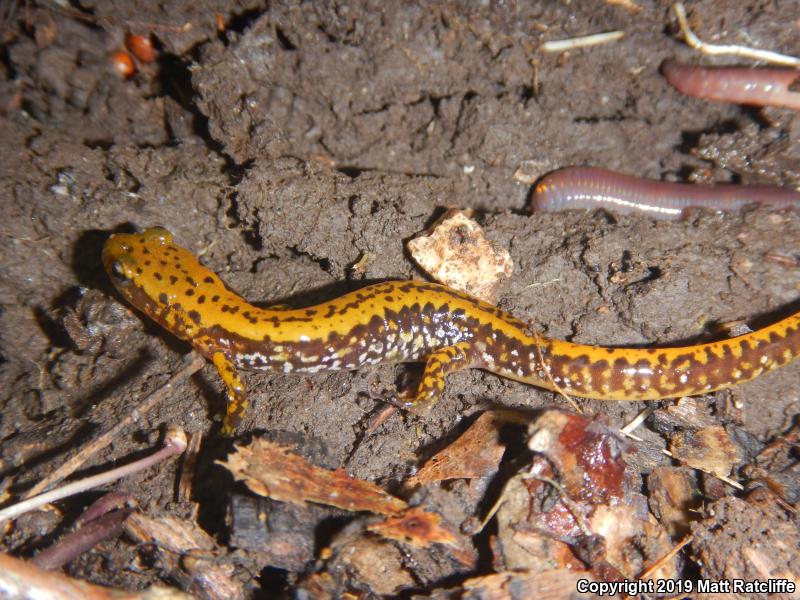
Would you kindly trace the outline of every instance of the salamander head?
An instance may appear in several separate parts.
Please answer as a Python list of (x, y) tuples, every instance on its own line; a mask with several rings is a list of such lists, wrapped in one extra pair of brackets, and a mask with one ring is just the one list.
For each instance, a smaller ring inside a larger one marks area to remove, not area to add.
[(187, 250), (173, 244), (173, 235), (162, 227), (154, 227), (137, 234), (114, 234), (105, 243), (102, 255), (104, 266), (116, 288), (126, 300), (180, 337), (190, 336), (199, 319), (195, 315), (197, 280), (201, 280), (208, 272)]
[(112, 234), (104, 245), (102, 256), (104, 266), (115, 286), (125, 298), (138, 306), (131, 296), (134, 288), (138, 288), (152, 298), (157, 299), (160, 293), (168, 291), (169, 279), (166, 272), (174, 268), (174, 261), (171, 255), (166, 267), (159, 262), (165, 259), (166, 248), (172, 245), (172, 234), (164, 228), (155, 227), (138, 234)]

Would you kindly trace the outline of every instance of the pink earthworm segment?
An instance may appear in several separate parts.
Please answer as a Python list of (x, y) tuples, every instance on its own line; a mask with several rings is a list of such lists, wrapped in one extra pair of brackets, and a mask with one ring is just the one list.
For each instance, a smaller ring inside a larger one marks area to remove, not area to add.
[(697, 208), (718, 211), (738, 209), (749, 204), (764, 204), (777, 208), (800, 207), (800, 192), (793, 189), (772, 186), (720, 184), (712, 186), (665, 182), (638, 178), (599, 168), (583, 167), (571, 167), (558, 170), (543, 177), (535, 187), (530, 204), (532, 210), (539, 212), (552, 212), (574, 209), (594, 209), (601, 208), (624, 214), (645, 214), (660, 220), (678, 220), (685, 216), (687, 210)]
[(683, 93), (688, 95), (715, 101), (760, 106), (782, 107), (800, 110), (800, 69), (790, 68), (703, 67), (686, 65), (671, 61), (665, 61), (661, 67), (662, 73), (670, 84)]

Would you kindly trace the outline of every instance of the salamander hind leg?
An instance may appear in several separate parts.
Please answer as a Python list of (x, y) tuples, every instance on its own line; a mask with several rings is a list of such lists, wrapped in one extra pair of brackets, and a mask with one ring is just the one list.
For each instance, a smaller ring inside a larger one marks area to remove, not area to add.
[(444, 388), (445, 378), (448, 374), (472, 367), (471, 353), (472, 347), (466, 341), (434, 351), (428, 356), (422, 379), (416, 394), (410, 405), (411, 410), (416, 413), (424, 415), (428, 413), (433, 404), (440, 396)]
[(233, 363), (221, 352), (213, 353), (212, 360), (213, 364), (217, 369), (226, 387), (228, 400), (226, 415), (223, 422), (222, 434), (226, 436), (230, 436), (234, 434), (243, 417), (246, 412), (248, 403), (243, 383)]

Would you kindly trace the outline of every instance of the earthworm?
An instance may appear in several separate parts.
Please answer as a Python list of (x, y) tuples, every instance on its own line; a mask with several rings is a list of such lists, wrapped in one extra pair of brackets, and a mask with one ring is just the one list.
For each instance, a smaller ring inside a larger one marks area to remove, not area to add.
[(761, 106), (785, 107), (800, 111), (800, 70), (792, 68), (703, 67), (686, 65), (671, 61), (665, 61), (660, 68), (669, 83), (683, 93), (688, 95), (715, 101)]
[(790, 188), (758, 185), (738, 185), (724, 184), (708, 186), (666, 182), (642, 179), (600, 168), (569, 167), (555, 171), (542, 178), (536, 186), (530, 204), (534, 211), (551, 212), (572, 209), (586, 209), (605, 208), (624, 214), (642, 213), (661, 220), (676, 220), (685, 216), (686, 209), (699, 208), (719, 211), (737, 209), (752, 203), (769, 205), (778, 208), (800, 206), (800, 192)]

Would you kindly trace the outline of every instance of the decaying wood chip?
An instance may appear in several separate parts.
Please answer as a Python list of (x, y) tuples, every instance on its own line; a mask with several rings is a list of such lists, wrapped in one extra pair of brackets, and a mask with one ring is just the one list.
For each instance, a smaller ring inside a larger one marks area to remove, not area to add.
[(155, 518), (139, 513), (133, 513), (125, 522), (124, 527), (126, 534), (137, 543), (154, 547), (158, 551), (161, 562), (168, 570), (170, 577), (180, 582), (182, 586), (190, 591), (202, 591), (204, 597), (214, 600), (239, 599), (244, 597), (244, 591), (240, 583), (233, 578), (234, 566), (220, 561), (222, 552), (211, 537), (194, 523), (171, 516)]
[(496, 301), (502, 283), (510, 277), (513, 271), (513, 264), (508, 251), (489, 241), (481, 228), (466, 212), (456, 209), (450, 209), (440, 218), (427, 233), (410, 240), (407, 245), (412, 257), (433, 279), (451, 287), (492, 303)]
[(17, 600), (91, 600), (192, 600), (193, 597), (178, 590), (162, 586), (153, 586), (145, 590), (132, 592), (94, 585), (68, 577), (59, 573), (46, 571), (28, 562), (0, 553), (0, 596)]
[(648, 475), (647, 484), (649, 495), (648, 500), (651, 510), (673, 540), (681, 539), (689, 533), (690, 525), (703, 500), (697, 492), (698, 483), (691, 470), (686, 467), (671, 467), (665, 466), (656, 468)]
[(320, 522), (331, 516), (331, 509), (324, 508), (309, 504), (303, 506), (275, 501), (271, 499), (247, 494), (234, 494), (231, 498), (230, 508), (231, 522), (229, 546), (246, 550), (251, 553), (257, 553), (257, 559), (261, 564), (296, 572), (303, 571), (310, 561), (314, 560)]
[(387, 518), (380, 522), (371, 524), (367, 527), (368, 531), (389, 539), (400, 541), (419, 548), (426, 547), (433, 543), (446, 544), (454, 547), (458, 547), (459, 538), (438, 514), (426, 511), (419, 507), (414, 507), (397, 516)]
[(735, 465), (742, 461), (738, 447), (732, 443), (723, 427), (717, 426), (710, 426), (694, 431), (679, 431), (672, 435), (670, 441), (670, 450), (675, 458), (690, 466), (720, 477), (727, 477)]
[(468, 538), (457, 531), (453, 525), (447, 522), (438, 514), (419, 507), (408, 508), (402, 515), (390, 517), (381, 522), (370, 524), (366, 529), (384, 538), (399, 542), (404, 545), (419, 549), (425, 548), (430, 549), (433, 544), (441, 544), (450, 547), (448, 555), (463, 566), (469, 568), (474, 568), (477, 560), (477, 555)]
[(235, 452), (219, 463), (230, 471), (236, 480), (243, 481), (254, 493), (281, 501), (302, 504), (312, 502), (333, 506), (350, 511), (367, 511), (379, 514), (395, 515), (404, 510), (408, 506), (404, 501), (387, 493), (375, 484), (352, 477), (341, 469), (333, 471), (314, 466), (302, 457), (292, 453), (289, 448), (263, 439), (257, 439), (247, 446), (237, 446)]
[(454, 442), (428, 460), (408, 481), (409, 485), (422, 485), (433, 482), (459, 478), (468, 479), (490, 476), (496, 471), (506, 447), (499, 441), (499, 429), (502, 423), (497, 413), (490, 411), (484, 413)]
[(709, 406), (706, 402), (697, 398), (685, 397), (654, 412), (654, 428), (660, 432), (668, 432), (676, 429), (681, 430), (694, 430), (719, 424), (719, 419), (711, 415)]

